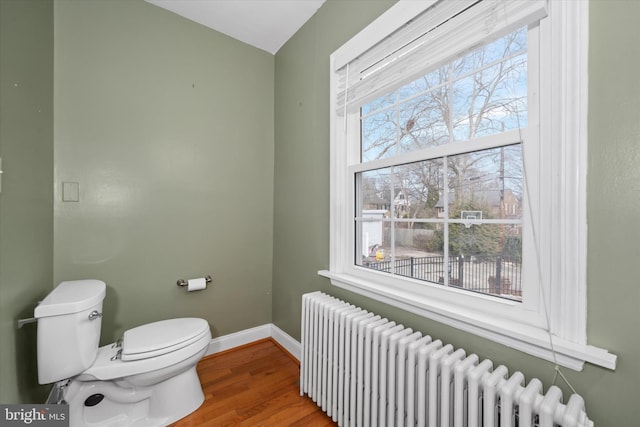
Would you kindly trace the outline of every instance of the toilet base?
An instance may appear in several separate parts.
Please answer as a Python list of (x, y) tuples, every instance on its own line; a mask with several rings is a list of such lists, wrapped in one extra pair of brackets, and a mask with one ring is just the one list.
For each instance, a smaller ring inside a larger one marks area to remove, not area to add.
[(150, 398), (149, 416), (153, 418), (159, 418), (166, 419), (168, 423), (174, 422), (193, 412), (201, 406), (204, 401), (204, 396), (195, 367), (183, 373), (153, 386), (152, 400)]
[(64, 397), (69, 406), (70, 427), (127, 426), (165, 426), (188, 415), (197, 409), (204, 402), (204, 397), (195, 366), (181, 373), (158, 383), (147, 386), (135, 386), (125, 381), (71, 381), (64, 392)]

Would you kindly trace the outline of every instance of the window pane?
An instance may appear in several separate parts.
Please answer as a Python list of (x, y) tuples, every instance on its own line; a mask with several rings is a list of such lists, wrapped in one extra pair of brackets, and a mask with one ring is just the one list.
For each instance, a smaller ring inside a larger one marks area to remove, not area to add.
[(390, 157), (396, 154), (396, 143), (399, 133), (399, 127), (397, 122), (395, 109), (387, 109), (362, 118), (362, 132), (361, 155), (362, 162), (378, 159)]
[[(522, 290), (521, 283), (522, 237), (520, 221), (522, 214), (522, 144), (508, 146), (448, 157), (449, 201), (449, 219), (454, 220), (477, 220), (467, 223), (448, 223), (448, 234), (451, 271), (448, 285), (461, 287), (467, 290), (520, 300)], [(479, 220), (504, 220), (504, 223), (492, 224), (478, 223)]]
[(449, 286), (456, 286), (466, 290), (519, 300), (522, 294), (521, 271), (521, 246), (520, 235), (511, 225), (499, 224), (449, 224), (449, 235), (450, 273)]
[[(433, 219), (438, 218), (438, 204), (443, 184), (443, 159), (435, 159), (402, 165), (394, 167), (394, 181), (395, 185), (394, 198), (394, 213), (396, 218), (417, 219)], [(427, 222), (419, 226), (426, 229), (432, 226)]]
[(391, 205), (391, 191), (390, 184), (391, 168), (386, 168), (377, 170), (368, 171), (358, 174), (356, 178), (357, 185), (356, 192), (357, 208), (356, 217), (361, 218), (356, 221), (357, 248), (355, 256), (356, 264), (362, 265), (362, 261), (371, 256), (375, 259), (377, 251), (379, 257), (382, 256), (382, 249), (388, 240), (384, 233), (385, 220), (389, 218), (389, 212)]
[(453, 117), (454, 139), (460, 141), (526, 127), (527, 109), (526, 99), (527, 91), (527, 43), (526, 28), (521, 28), (458, 59), (452, 65), (455, 82), (452, 87), (453, 97)]
[(448, 157), (448, 173), (449, 191), (448, 196), (449, 218), (456, 219), (465, 219), (471, 215), (475, 215), (475, 219), (520, 219), (523, 184), (523, 173), (522, 148), (521, 144), (507, 146)]
[(453, 83), (453, 114), (454, 140), (461, 141), (526, 127), (526, 115), (527, 111), (526, 98), (526, 53), (519, 56), (478, 71)]
[(376, 170), (361, 172), (357, 176), (358, 187), (356, 193), (359, 209), (355, 216), (363, 216), (363, 212), (370, 210), (389, 210), (391, 203), (391, 193), (390, 184), (391, 168), (384, 168)]
[(442, 242), (442, 224), (435, 224), (427, 229), (421, 223), (397, 223), (395, 227), (395, 246), (394, 250), (395, 258), (394, 269), (396, 274), (421, 280), (437, 283), (444, 283), (445, 269)]
[(378, 217), (377, 213), (370, 212), (366, 214), (366, 219), (356, 221), (356, 229), (362, 237), (362, 244), (361, 249), (356, 255), (356, 265), (362, 266), (391, 273), (393, 268), (391, 260), (392, 251), (390, 246), (391, 236), (390, 228), (392, 223), (386, 219), (382, 212)]
[(403, 103), (399, 106), (400, 126), (400, 141), (399, 152), (408, 152), (439, 145), (449, 142), (449, 132), (447, 116), (447, 91), (443, 87), (438, 91), (427, 93)]

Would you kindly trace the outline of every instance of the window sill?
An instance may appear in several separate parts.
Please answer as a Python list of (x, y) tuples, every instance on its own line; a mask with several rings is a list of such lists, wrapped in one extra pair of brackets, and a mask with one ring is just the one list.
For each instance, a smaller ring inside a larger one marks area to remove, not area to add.
[(553, 352), (549, 335), (545, 329), (521, 324), (517, 324), (515, 328), (513, 322), (508, 322), (492, 316), (487, 316), (481, 319), (445, 306), (436, 306), (424, 297), (395, 289), (351, 275), (322, 270), (318, 274), (329, 279), (333, 285), (450, 326), (482, 337), (526, 353), (578, 371), (582, 370), (585, 362), (610, 369), (615, 371), (617, 356), (597, 347), (573, 343), (553, 336)]

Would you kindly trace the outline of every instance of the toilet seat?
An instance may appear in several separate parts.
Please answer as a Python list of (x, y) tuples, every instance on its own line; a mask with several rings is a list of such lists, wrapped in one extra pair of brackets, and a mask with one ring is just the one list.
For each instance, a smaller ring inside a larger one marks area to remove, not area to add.
[[(211, 339), (208, 323), (202, 319), (185, 318), (187, 319), (173, 319), (153, 323), (135, 328), (133, 334), (124, 333), (129, 341), (126, 348), (141, 351), (129, 353), (129, 357), (138, 357), (138, 359), (124, 360), (120, 351), (124, 349), (114, 344), (109, 344), (99, 348), (97, 357), (91, 366), (75, 378), (81, 381), (110, 380), (148, 373), (180, 363), (207, 349)], [(148, 330), (156, 333), (155, 340), (150, 335), (137, 343), (134, 338), (138, 337), (138, 333), (147, 330), (144, 326), (152, 326)], [(171, 331), (165, 338), (156, 334), (163, 331), (162, 326), (167, 326), (166, 331)], [(177, 332), (181, 326), (188, 329), (181, 331), (182, 339)], [(202, 332), (198, 332), (202, 325), (206, 328)], [(154, 342), (161, 348), (153, 348)]]
[(170, 319), (151, 323), (127, 330), (124, 334), (122, 344), (121, 360), (126, 361), (140, 360), (162, 355), (179, 349), (199, 340), (204, 335), (209, 333), (208, 323), (204, 319), (196, 318), (179, 318), (177, 319)]

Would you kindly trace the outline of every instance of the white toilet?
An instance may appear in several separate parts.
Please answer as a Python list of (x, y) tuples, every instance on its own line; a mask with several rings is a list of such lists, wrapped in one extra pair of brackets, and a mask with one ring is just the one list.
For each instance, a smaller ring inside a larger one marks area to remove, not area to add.
[(105, 282), (97, 280), (62, 281), (35, 309), (34, 314), (38, 322), (38, 372), (40, 384), (56, 383), (54, 390), (60, 393), (59, 399), (69, 403), (70, 426), (165, 426), (195, 411), (205, 400), (196, 370), (196, 365), (206, 352), (212, 336), (206, 320), (195, 318), (184, 318), (165, 320), (144, 325), (125, 331), (123, 337), (116, 342), (99, 348), (103, 299), (106, 292)]

